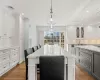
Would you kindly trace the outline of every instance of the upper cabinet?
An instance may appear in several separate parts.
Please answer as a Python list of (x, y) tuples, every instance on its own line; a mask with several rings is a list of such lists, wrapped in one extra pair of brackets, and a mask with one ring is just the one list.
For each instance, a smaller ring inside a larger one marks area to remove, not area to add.
[(0, 10), (0, 48), (10, 47), (15, 46), (19, 46), (19, 17), (18, 15), (18, 20), (16, 21), (15, 13), (16, 14), (18, 14), (13, 11), (7, 8), (6, 10), (6, 7), (5, 7), (1, 9)]
[(65, 40), (67, 40), (67, 44), (73, 44), (74, 43), (74, 39), (75, 41), (78, 36), (78, 34), (76, 34), (76, 30), (77, 32), (76, 27), (72, 26), (73, 27), (67, 27), (66, 30), (67, 39)]
[(85, 34), (85, 39), (98, 39), (99, 38), (99, 34), (98, 31), (99, 33), (99, 28), (97, 27), (87, 26), (89, 27), (84, 27), (84, 32), (85, 30), (84, 36)]
[(76, 27), (72, 26), (74, 27), (69, 27), (67, 28), (67, 32), (68, 40), (67, 38), (68, 42), (67, 40), (68, 44), (79, 44), (80, 43), (80, 39), (83, 39), (84, 37), (84, 27)]
[(100, 44), (100, 28), (99, 27), (87, 26), (82, 27), (78, 27), (72, 26), (74, 27), (67, 27), (67, 34), (66, 32), (67, 36), (67, 43), (70, 44)]

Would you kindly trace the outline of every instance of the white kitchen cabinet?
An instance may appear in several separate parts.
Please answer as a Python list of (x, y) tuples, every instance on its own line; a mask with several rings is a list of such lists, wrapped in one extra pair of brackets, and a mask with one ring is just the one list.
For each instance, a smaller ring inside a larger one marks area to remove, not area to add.
[[(24, 30), (23, 30), (25, 25), (24, 24), (24, 17), (20, 16), (20, 14), (18, 13), (16, 13), (12, 11), (8, 12), (10, 11), (4, 8), (2, 9), (0, 9), (0, 22), (1, 20), (0, 25), (0, 76), (1, 76), (14, 67), (18, 64), (24, 61)], [(20, 21), (22, 20), (23, 22)]]
[(84, 39), (95, 39), (99, 38), (98, 34), (99, 35), (98, 33), (99, 29), (98, 27), (87, 26), (89, 27), (84, 27)]
[(68, 44), (97, 44), (97, 40), (99, 40), (100, 38), (100, 34), (99, 36), (100, 32), (100, 28), (99, 27), (91, 26), (78, 27), (79, 29), (79, 33), (78, 31), (79, 35), (79, 37), (77, 37), (77, 31), (77, 27), (74, 26), (70, 27), (69, 28), (68, 26), (67, 31), (66, 33), (68, 38), (67, 39)]
[(19, 47), (10, 47), (12, 48), (2, 49), (0, 51), (0, 76), (1, 76), (14, 67), (18, 64), (19, 60), (18, 56), (19, 54)]
[(70, 44), (74, 44), (74, 40), (76, 40), (76, 27), (72, 26), (70, 27), (68, 27), (66, 31), (68, 32), (66, 32), (67, 38), (67, 43)]
[(14, 30), (15, 32), (15, 19), (12, 13), (8, 13), (10, 12), (4, 8), (5, 9), (1, 9), (0, 12), (0, 17), (1, 15), (0, 20), (1, 18), (0, 22), (1, 20), (0, 25), (0, 32), (1, 30), (0, 35), (0, 48), (7, 47), (9, 47), (14, 46), (12, 42), (13, 36), (14, 38), (13, 34), (15, 34)]

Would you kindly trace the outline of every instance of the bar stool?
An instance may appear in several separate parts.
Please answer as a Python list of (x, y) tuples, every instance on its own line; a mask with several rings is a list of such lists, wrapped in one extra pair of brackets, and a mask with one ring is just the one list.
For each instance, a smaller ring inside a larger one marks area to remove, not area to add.
[(40, 56), (40, 60), (39, 58), (40, 62), (40, 80), (64, 80), (64, 56)]
[(26, 80), (28, 80), (28, 61), (27, 57), (28, 55), (33, 53), (33, 52), (32, 48), (28, 48), (30, 49), (24, 50), (25, 60), (26, 65), (25, 63), (26, 67)]

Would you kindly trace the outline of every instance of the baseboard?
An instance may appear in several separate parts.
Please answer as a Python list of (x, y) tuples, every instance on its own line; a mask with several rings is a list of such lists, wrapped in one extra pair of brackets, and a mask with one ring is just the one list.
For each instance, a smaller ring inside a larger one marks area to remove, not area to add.
[(25, 60), (23, 60), (19, 62), (19, 64), (23, 63)]

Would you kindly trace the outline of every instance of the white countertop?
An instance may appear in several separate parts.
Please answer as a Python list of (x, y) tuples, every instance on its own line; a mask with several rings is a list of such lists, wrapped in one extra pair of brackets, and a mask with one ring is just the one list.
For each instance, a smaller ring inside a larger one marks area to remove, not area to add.
[(85, 49), (93, 51), (100, 52), (100, 48), (96, 46), (90, 45), (84, 45), (82, 46), (74, 46), (76, 47)]
[(70, 55), (72, 54), (68, 52), (64, 50), (64, 49), (57, 45), (45, 45), (33, 53), (28, 56), (27, 58), (36, 58), (40, 56), (64, 56), (70, 58), (74, 58), (74, 56)]
[(14, 48), (18, 48), (20, 46), (11, 46), (9, 47), (0, 47), (0, 50), (10, 49)]

